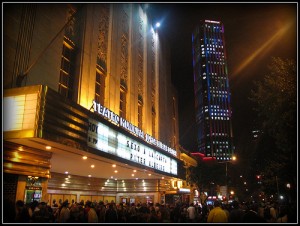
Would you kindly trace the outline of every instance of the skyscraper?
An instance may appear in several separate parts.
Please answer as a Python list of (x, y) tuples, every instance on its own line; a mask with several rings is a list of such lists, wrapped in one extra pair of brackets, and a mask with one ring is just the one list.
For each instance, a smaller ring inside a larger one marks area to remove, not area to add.
[(224, 27), (221, 21), (204, 20), (196, 27), (192, 35), (193, 64), (194, 82), (195, 102), (198, 150), (193, 154), (198, 154), (204, 158), (213, 158), (219, 161), (230, 161), (234, 151), (232, 125), (231, 95), (230, 91), (227, 67), (226, 53), (224, 33)]

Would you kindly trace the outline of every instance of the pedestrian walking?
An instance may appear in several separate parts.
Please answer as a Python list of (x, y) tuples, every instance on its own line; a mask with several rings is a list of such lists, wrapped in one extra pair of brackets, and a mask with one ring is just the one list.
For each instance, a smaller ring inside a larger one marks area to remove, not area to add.
[(196, 218), (196, 207), (195, 209), (194, 203), (191, 203), (187, 209), (187, 222), (190, 223), (194, 223)]
[(217, 200), (215, 201), (214, 202), (214, 208), (209, 212), (207, 220), (208, 223), (227, 223), (228, 221), (228, 220), (227, 216), (225, 212), (221, 207), (221, 203)]

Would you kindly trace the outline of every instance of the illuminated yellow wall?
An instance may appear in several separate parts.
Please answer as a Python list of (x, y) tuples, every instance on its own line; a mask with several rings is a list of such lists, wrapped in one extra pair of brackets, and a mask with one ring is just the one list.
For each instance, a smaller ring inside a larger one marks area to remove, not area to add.
[[(178, 144), (178, 116), (176, 111), (176, 126), (175, 133), (171, 126), (173, 117), (172, 106), (173, 97), (178, 98), (171, 81), (170, 60), (170, 50), (160, 33), (152, 30), (152, 19), (142, 8), (139, 4), (86, 4), (82, 9), (76, 23), (80, 24), (81, 28), (70, 31), (76, 33), (77, 43), (76, 75), (74, 101), (89, 110), (95, 95), (96, 64), (98, 55), (105, 62), (106, 72), (104, 106), (119, 115), (120, 97), (120, 79), (125, 76), (127, 83), (127, 115), (126, 119), (136, 126), (138, 125), (138, 94), (142, 92), (143, 102), (143, 124), (141, 129), (167, 145), (173, 148), (172, 142), (174, 135)], [(8, 10), (4, 10), (4, 48), (4, 88), (11, 88), (16, 86), (16, 76), (30, 68), (27, 76), (23, 81), (22, 86), (28, 86), (42, 84), (48, 86), (52, 89), (58, 91), (62, 54), (62, 49), (65, 31), (64, 27), (69, 15), (69, 4), (49, 4), (16, 4)], [(151, 99), (154, 93), (156, 116), (156, 128), (155, 135), (152, 134), (152, 106)], [(21, 16), (24, 12), (29, 21), (23, 24)], [(142, 85), (138, 82), (141, 74), (143, 78)], [(26, 126), (23, 121), (22, 127), (32, 125), (31, 121), (25, 121), (30, 123)], [(127, 38), (124, 42), (124, 33)]]

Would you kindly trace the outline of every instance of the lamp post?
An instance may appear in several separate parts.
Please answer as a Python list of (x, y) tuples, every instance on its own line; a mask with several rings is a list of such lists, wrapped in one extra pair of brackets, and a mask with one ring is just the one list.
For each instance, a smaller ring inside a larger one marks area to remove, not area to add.
[(286, 186), (288, 190), (288, 202), (290, 205), (291, 201), (291, 197), (290, 192), (291, 184), (289, 183), (287, 183)]
[[(225, 181), (226, 191), (226, 201), (228, 204), (229, 199), (228, 184), (228, 163), (231, 161), (225, 161), (225, 175), (226, 183)], [(236, 156), (232, 156), (232, 161), (236, 161)]]

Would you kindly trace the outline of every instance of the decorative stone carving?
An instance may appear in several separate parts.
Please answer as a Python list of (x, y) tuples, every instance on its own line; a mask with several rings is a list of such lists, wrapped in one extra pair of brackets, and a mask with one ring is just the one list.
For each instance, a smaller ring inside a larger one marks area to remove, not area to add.
[(108, 43), (109, 17), (110, 17), (109, 12), (109, 5), (107, 4), (103, 4), (102, 6), (101, 4), (100, 13), (99, 27), (98, 46), (98, 57), (106, 66), (107, 60), (107, 53)]
[(129, 21), (128, 16), (123, 10), (122, 15), (122, 23), (121, 21), (122, 27), (122, 31), (123, 33), (121, 37), (121, 72), (120, 76), (127, 84), (128, 74), (128, 40), (129, 34), (128, 36), (129, 28)]

